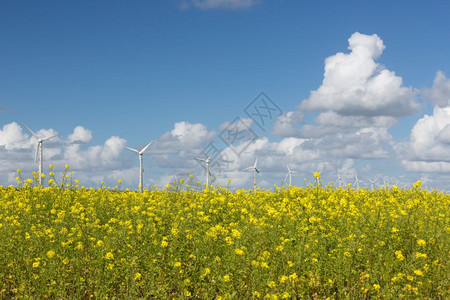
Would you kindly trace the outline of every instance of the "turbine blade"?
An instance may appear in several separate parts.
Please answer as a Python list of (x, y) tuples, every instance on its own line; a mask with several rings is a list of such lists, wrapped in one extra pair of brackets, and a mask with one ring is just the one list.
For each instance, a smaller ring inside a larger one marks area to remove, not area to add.
[(33, 132), (27, 125), (23, 124), (23, 125), (35, 138), (39, 140), (39, 138), (36, 134), (36, 133)]
[(128, 147), (126, 147), (124, 148), (134, 152), (138, 154), (140, 154), (138, 150)]
[(256, 168), (253, 169), (258, 173), (260, 173), (258, 169)]
[(210, 155), (206, 160), (208, 163), (212, 157), (214, 153)]
[(206, 160), (201, 158), (193, 158), (196, 160), (206, 162)]
[(285, 177), (284, 181), (285, 183), (289, 175), (289, 172), (288, 172)]
[(256, 158), (254, 165), (255, 170), (257, 168), (257, 164), (258, 158)]
[(60, 134), (58, 134), (42, 139), (42, 141), (46, 141), (51, 139), (59, 135)]
[(146, 150), (152, 143), (154, 141), (150, 141), (140, 152), (140, 154), (143, 154)]
[(255, 168), (253, 166), (243, 169), (244, 171), (248, 170), (252, 170)]
[(291, 171), (288, 165), (286, 165), (287, 167), (288, 172), (292, 172)]
[(36, 146), (36, 148), (34, 162), (35, 164), (37, 162), (39, 149), (39, 142)]

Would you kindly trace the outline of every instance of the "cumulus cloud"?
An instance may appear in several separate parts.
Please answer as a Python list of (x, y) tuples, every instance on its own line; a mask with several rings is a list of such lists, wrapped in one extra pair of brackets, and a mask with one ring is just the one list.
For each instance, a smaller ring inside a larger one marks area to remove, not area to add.
[(343, 128), (347, 128), (378, 127), (383, 127), (388, 128), (393, 126), (397, 124), (398, 122), (396, 118), (387, 116), (374, 116), (370, 117), (362, 116), (342, 116), (335, 112), (331, 111), (327, 111), (319, 114), (315, 121), (316, 124), (322, 126), (334, 126)]
[(170, 131), (162, 135), (157, 141), (156, 148), (163, 152), (169, 149), (172, 151), (186, 151), (194, 149), (198, 149), (202, 147), (213, 138), (217, 135), (214, 131), (209, 131), (205, 125), (199, 123), (193, 124), (184, 121), (182, 122), (178, 122), (174, 124), (174, 128)]
[(423, 173), (421, 172), (440, 173), (446, 173), (450, 172), (450, 162), (446, 162), (440, 161), (441, 162), (431, 161), (420, 161), (406, 160), (402, 160), (401, 162), (403, 166), (407, 171), (414, 172), (418, 172)]
[(92, 132), (88, 129), (87, 129), (82, 126), (76, 126), (72, 134), (69, 135), (67, 139), (69, 143), (81, 144), (85, 144), (90, 142), (92, 139)]
[[(425, 163), (428, 161), (441, 161), (450, 162), (450, 107), (442, 107), (435, 106), (432, 115), (426, 115), (417, 121), (411, 131), (410, 141), (403, 143), (399, 143), (396, 147), (397, 153), (404, 161), (424, 161), (424, 163), (416, 163), (414, 168), (416, 171), (420, 167), (424, 167), (423, 171), (429, 171), (428, 166), (434, 170), (438, 169), (443, 170), (442, 168), (438, 168), (435, 163), (431, 164)], [(407, 169), (411, 168), (404, 164)]]
[(257, 5), (261, 3), (261, 0), (192, 0), (188, 1), (184, 1), (182, 4), (182, 8), (187, 8), (191, 6), (204, 10), (218, 9), (233, 10), (238, 10), (247, 9)]
[(93, 168), (100, 169), (103, 171), (121, 166), (120, 165), (118, 158), (126, 145), (127, 140), (116, 136), (112, 136), (105, 141), (103, 145), (99, 145), (91, 146), (86, 149), (82, 149), (80, 144), (75, 144), (69, 145), (65, 148), (64, 159), (71, 164), (74, 168), (79, 169)]
[(19, 149), (24, 149), (30, 147), (30, 143), (29, 136), (22, 131), (22, 127), (15, 122), (11, 122), (13, 123), (5, 124), (0, 131), (0, 146), (4, 146), (6, 150)]
[(375, 34), (371, 35), (366, 35), (356, 32), (349, 39), (349, 45), (350, 53), (338, 53), (326, 59), (324, 77), (322, 84), (317, 90), (312, 91), (309, 98), (304, 100), (299, 106), (299, 110), (310, 111), (332, 111), (340, 115), (365, 116), (389, 116), (393, 117), (409, 115), (419, 111), (420, 106), (416, 99), (416, 92), (411, 88), (402, 86), (402, 78), (398, 76), (392, 71), (386, 69), (375, 61), (382, 53), (385, 48), (383, 41)]
[(440, 107), (445, 107), (450, 106), (450, 79), (446, 78), (445, 74), (441, 71), (438, 71), (435, 77), (432, 88), (424, 90), (424, 97), (432, 103)]
[(280, 136), (297, 136), (299, 133), (299, 129), (295, 127), (295, 125), (303, 123), (305, 117), (303, 112), (297, 111), (290, 111), (285, 113), (284, 113), (277, 118), (272, 129), (272, 134)]

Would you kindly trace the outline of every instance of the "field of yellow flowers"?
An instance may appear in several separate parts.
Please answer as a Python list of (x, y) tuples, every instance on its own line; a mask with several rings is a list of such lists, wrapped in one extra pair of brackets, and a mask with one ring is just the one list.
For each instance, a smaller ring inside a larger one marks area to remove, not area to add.
[(0, 187), (0, 298), (117, 299), (323, 299), (399, 299), (449, 299), (450, 196), (436, 191), (423, 191), (418, 182), (412, 189), (402, 190), (396, 187), (374, 191), (359, 189), (314, 186), (253, 192), (242, 190), (232, 192), (223, 188), (210, 188), (200, 192), (183, 190), (171, 187), (161, 190), (139, 192), (77, 187), (75, 183), (58, 183), (58, 187), (37, 188), (25, 181), (20, 188)]

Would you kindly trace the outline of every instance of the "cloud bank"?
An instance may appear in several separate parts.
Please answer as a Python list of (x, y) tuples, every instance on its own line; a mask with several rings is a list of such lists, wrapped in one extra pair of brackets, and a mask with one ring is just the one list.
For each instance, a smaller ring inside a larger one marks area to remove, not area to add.
[[(262, 175), (258, 179), (258, 185), (268, 188), (282, 184), (287, 172), (287, 165), (297, 173), (293, 177), (294, 184), (304, 184), (303, 177), (312, 182), (312, 172), (322, 170), (324, 182), (336, 182), (338, 174), (347, 182), (353, 183), (356, 175), (368, 185), (369, 179), (397, 181), (410, 184), (418, 179), (425, 181), (432, 185), (445, 186), (450, 178), (450, 87), (450, 81), (441, 70), (437, 72), (432, 87), (424, 89), (421, 93), (413, 87), (404, 87), (402, 78), (378, 62), (386, 47), (380, 37), (375, 34), (367, 35), (356, 32), (348, 40), (348, 53), (339, 52), (325, 59), (323, 79), (320, 85), (292, 111), (284, 112), (274, 123), (270, 136), (258, 135), (249, 140), (243, 140), (233, 147), (225, 147), (221, 153), (228, 161), (225, 165), (213, 164), (211, 170), (218, 184), (227, 185), (230, 178), (233, 187), (252, 187), (253, 174), (244, 170), (258, 158), (258, 167)], [(80, 125), (67, 135), (61, 134), (56, 138), (44, 143), (44, 160), (46, 165), (53, 163), (56, 169), (63, 170), (66, 163), (70, 164), (76, 175), (85, 185), (97, 186), (102, 180), (114, 186), (120, 177), (124, 187), (136, 188), (138, 177), (137, 157), (133, 153), (123, 150), (129, 144), (123, 137), (112, 136), (103, 141), (94, 143), (94, 132)], [(212, 142), (221, 141), (220, 134), (203, 124), (181, 121), (174, 123), (173, 128), (162, 133), (145, 153), (144, 166), (145, 170), (144, 183), (146, 187), (156, 184), (163, 186), (178, 175), (191, 173), (203, 180), (205, 168), (193, 158), (205, 155), (205, 150)], [(16, 122), (1, 125), (0, 131), (0, 184), (15, 184), (15, 169), (20, 168), (29, 173), (38, 168), (33, 162), (36, 140)], [(392, 127), (401, 123), (400, 117), (418, 114), (423, 106), (417, 99), (420, 94), (434, 106), (432, 114), (420, 116), (412, 128), (408, 139), (403, 141), (396, 140), (390, 133)], [(255, 5), (258, 1), (191, 1), (200, 8), (207, 9), (231, 7), (236, 8)], [(45, 137), (59, 133), (50, 128), (35, 131), (40, 136)], [(248, 127), (258, 130), (252, 119), (242, 119)], [(232, 122), (224, 120), (218, 132), (229, 127)]]

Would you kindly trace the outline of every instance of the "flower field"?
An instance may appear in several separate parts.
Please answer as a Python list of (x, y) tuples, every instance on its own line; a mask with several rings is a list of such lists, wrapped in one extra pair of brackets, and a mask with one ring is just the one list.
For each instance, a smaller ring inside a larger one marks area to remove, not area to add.
[(436, 191), (423, 191), (417, 183), (413, 189), (403, 190), (394, 187), (372, 191), (358, 189), (314, 186), (253, 192), (241, 190), (231, 192), (223, 188), (212, 188), (201, 192), (178, 190), (172, 187), (140, 193), (120, 190), (51, 187), (39, 188), (26, 185), (20, 188), (0, 188), (0, 298), (125, 299), (344, 299), (449, 299), (450, 196)]

